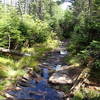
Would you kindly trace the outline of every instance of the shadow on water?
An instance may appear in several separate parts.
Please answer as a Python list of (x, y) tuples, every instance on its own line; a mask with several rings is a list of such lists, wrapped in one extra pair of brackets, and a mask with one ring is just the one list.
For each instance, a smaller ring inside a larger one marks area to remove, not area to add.
[(7, 93), (8, 94), (11, 96), (8, 98), (11, 98), (6, 100), (63, 100), (63, 99), (57, 91), (58, 90), (51, 88), (53, 87), (50, 87), (48, 83), (49, 73), (48, 68), (43, 68), (42, 71), (42, 78), (41, 76), (37, 78), (38, 77), (34, 78), (35, 77), (31, 78), (33, 77), (26, 78), (24, 77), (19, 81), (17, 83), (17, 87), (13, 90), (8, 90)]
[[(7, 91), (7, 93), (15, 98), (15, 100), (62, 100), (62, 99), (57, 92), (57, 91), (49, 86), (47, 80), (43, 79), (45, 80), (39, 80), (38, 84), (35, 80), (28, 80), (26, 84), (25, 82), (20, 83), (19, 88), (20, 89), (11, 90)], [(27, 84), (26, 86), (24, 85)]]
[[(52, 66), (51, 69), (56, 71), (60, 69), (61, 65), (63, 64), (61, 60), (67, 53), (66, 51), (62, 51), (60, 52), (53, 52), (51, 53), (49, 58), (46, 61), (45, 59), (45, 64), (43, 59), (43, 61), (41, 69), (42, 69), (41, 72), (42, 72), (41, 75), (42, 77), (37, 78), (33, 78), (29, 77), (28, 79), (24, 78), (20, 81), (18, 83), (15, 89), (9, 90), (7, 91), (7, 95), (8, 94), (10, 99), (8, 100), (63, 100), (63, 99), (56, 89), (55, 89), (49, 86), (51, 85), (48, 84), (49, 74), (49, 70), (50, 66)], [(43, 68), (46, 66), (48, 66), (47, 68)], [(15, 99), (12, 99), (13, 98)]]

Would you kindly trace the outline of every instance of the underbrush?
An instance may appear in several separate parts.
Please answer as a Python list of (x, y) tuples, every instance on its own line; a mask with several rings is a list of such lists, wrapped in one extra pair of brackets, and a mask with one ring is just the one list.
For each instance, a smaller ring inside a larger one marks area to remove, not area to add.
[[(84, 66), (84, 68), (88, 67), (90, 68), (90, 72), (87, 74), (89, 75), (88, 79), (90, 82), (90, 84), (94, 84), (93, 88), (94, 87), (99, 86), (100, 82), (100, 54), (99, 56), (100, 52), (100, 41), (93, 40), (93, 41), (88, 44), (87, 46), (81, 45), (80, 44), (74, 45), (74, 43), (72, 40), (71, 43), (67, 48), (68, 52), (69, 50), (69, 54), (65, 59), (65, 61), (70, 65), (79, 64), (80, 68), (83, 68), (80, 66)], [(75, 91), (77, 92), (73, 95), (75, 95), (73, 99), (74, 100), (100, 100), (100, 93), (94, 89), (93, 90), (91, 89), (85, 89), (85, 86), (82, 90), (78, 91)]]
[(77, 53), (77, 47), (75, 47), (73, 48), (72, 44), (75, 46), (73, 42), (72, 41), (70, 45), (69, 43), (69, 47), (68, 45), (67, 49), (69, 51), (69, 55), (66, 57), (66, 61), (70, 64), (77, 63), (78, 61), (81, 65), (88, 66), (89, 62), (91, 62), (94, 69), (100, 69), (100, 54), (99, 56), (100, 52), (100, 42), (98, 41), (93, 40), (93, 41), (89, 43), (89, 45), (84, 47), (83, 45), (84, 49), (82, 49), (81, 44), (80, 47), (82, 50), (79, 50)]
[(100, 93), (99, 92), (92, 89), (84, 88), (85, 89), (81, 89), (75, 92), (75, 94), (72, 100), (100, 100)]

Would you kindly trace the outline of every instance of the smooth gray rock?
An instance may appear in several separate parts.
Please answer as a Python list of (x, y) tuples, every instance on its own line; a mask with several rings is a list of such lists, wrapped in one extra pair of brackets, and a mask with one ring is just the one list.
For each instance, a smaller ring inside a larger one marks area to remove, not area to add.
[(63, 73), (57, 72), (53, 74), (49, 79), (49, 81), (52, 83), (54, 83), (57, 84), (55, 83), (60, 84), (72, 84), (73, 81), (72, 80), (68, 75)]

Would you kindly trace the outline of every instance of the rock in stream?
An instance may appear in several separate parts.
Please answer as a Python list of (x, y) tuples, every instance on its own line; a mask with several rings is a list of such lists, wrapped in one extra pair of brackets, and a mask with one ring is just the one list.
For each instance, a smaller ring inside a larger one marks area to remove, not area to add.
[[(68, 80), (67, 80), (66, 80), (66, 75), (67, 74), (63, 74), (62, 77), (60, 77), (55, 73), (51, 75), (51, 78), (49, 74), (51, 70), (56, 72), (56, 71), (60, 70), (60, 69), (64, 64), (61, 60), (67, 53), (67, 51), (63, 51), (63, 50), (61, 51), (54, 51), (49, 54), (48, 54), (49, 56), (50, 57), (45, 60), (43, 59), (41, 63), (42, 64), (38, 66), (41, 68), (42, 74), (40, 77), (36, 77), (39, 75), (35, 75), (35, 76), (34, 78), (34, 74), (27, 78), (23, 77), (18, 83), (17, 81), (17, 86), (13, 89), (7, 90), (6, 93), (5, 92), (7, 98), (11, 98), (8, 100), (63, 100), (63, 96), (60, 94), (63, 92), (59, 92), (55, 89), (51, 87), (50, 86), (48, 82), (48, 80), (52, 82), (53, 84), (52, 78), (53, 80), (56, 75), (56, 81), (57, 81), (62, 84), (65, 83), (66, 85), (66, 81), (67, 81), (68, 83)], [(67, 79), (68, 79), (69, 79), (69, 84), (70, 83), (72, 82), (70, 78), (67, 77)], [(60, 78), (57, 78), (58, 77)], [(54, 81), (55, 83), (55, 80)]]
[(7, 92), (6, 96), (7, 94), (11, 100), (62, 100), (62, 99), (59, 94), (56, 90), (50, 87), (49, 86), (46, 80), (40, 80), (37, 84), (36, 81), (32, 80), (31, 81), (30, 85), (31, 83), (31, 85), (27, 87), (21, 86), (20, 85), (18, 91), (16, 88), (15, 90), (11, 90), (7, 91)]

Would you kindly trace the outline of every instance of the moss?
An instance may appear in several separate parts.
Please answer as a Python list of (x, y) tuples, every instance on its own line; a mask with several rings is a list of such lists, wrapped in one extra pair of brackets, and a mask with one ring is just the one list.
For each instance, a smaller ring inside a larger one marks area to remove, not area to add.
[(8, 77), (8, 72), (0, 69), (0, 78), (4, 78)]
[(9, 80), (5, 79), (6, 80), (2, 80), (0, 83), (0, 90), (2, 90), (6, 89), (8, 85), (10, 85), (11, 82)]
[(6, 98), (2, 96), (0, 96), (0, 100), (5, 100)]
[(0, 56), (0, 64), (5, 66), (14, 67), (15, 63), (14, 65), (14, 60), (9, 57), (2, 56), (1, 58)]
[(72, 100), (83, 100), (84, 96), (81, 91), (76, 91)]
[[(84, 97), (88, 98), (89, 100), (100, 100), (100, 94), (99, 91), (97, 91), (93, 89), (85, 88), (84, 90), (83, 88)], [(93, 99), (96, 98), (97, 98), (97, 99)], [(99, 98), (99, 99), (98, 99), (98, 98)]]
[(80, 64), (79, 59), (75, 56), (69, 54), (68, 56), (64, 57), (64, 61), (66, 64), (71, 65), (80, 66)]
[(100, 93), (97, 91), (92, 89), (86, 88), (81, 88), (81, 89), (75, 92), (74, 95), (74, 96), (72, 100), (82, 100), (86, 98), (89, 100), (100, 100)]

